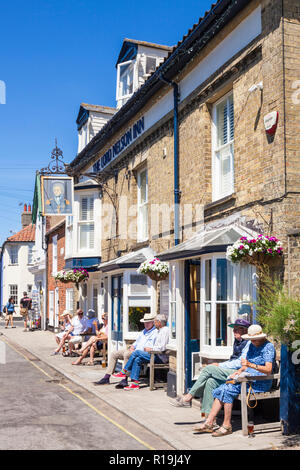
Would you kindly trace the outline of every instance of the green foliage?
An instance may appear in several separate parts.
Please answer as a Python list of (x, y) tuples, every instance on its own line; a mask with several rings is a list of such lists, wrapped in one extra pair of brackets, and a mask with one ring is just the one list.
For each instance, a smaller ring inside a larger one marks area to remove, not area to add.
[(276, 342), (286, 344), (290, 349), (292, 344), (295, 340), (300, 339), (300, 299), (290, 296), (280, 280), (271, 278), (268, 274), (264, 274), (260, 281), (259, 299), (257, 305), (258, 317), (258, 321), (262, 326), (267, 334), (272, 336), (272, 337)]

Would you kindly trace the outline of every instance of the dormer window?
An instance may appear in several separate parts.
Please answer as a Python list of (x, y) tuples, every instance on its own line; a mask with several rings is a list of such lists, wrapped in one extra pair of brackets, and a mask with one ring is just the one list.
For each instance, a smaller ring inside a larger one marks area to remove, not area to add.
[(155, 70), (157, 66), (157, 61), (156, 57), (151, 57), (147, 56), (146, 61), (146, 74), (152, 74)]
[(117, 100), (128, 98), (132, 95), (133, 91), (134, 75), (134, 61), (133, 60), (118, 64), (118, 81), (117, 96)]

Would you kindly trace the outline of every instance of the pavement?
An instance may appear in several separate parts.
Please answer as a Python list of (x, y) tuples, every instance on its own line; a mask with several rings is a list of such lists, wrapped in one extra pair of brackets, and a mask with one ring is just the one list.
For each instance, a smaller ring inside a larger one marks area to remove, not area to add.
[(170, 444), (174, 449), (183, 450), (257, 450), (278, 449), (287, 446), (293, 440), (281, 435), (281, 431), (256, 431), (253, 440), (242, 435), (240, 417), (233, 416), (233, 434), (215, 439), (210, 434), (197, 434), (192, 431), (193, 425), (201, 421), (199, 403), (189, 408), (176, 408), (167, 403), (170, 399), (162, 388), (150, 392), (148, 385), (143, 386), (140, 390), (128, 391), (114, 389), (119, 379), (111, 379), (112, 384), (101, 386), (96, 386), (92, 383), (105, 375), (106, 368), (102, 368), (100, 364), (95, 366), (76, 366), (72, 365), (73, 358), (64, 357), (60, 355), (54, 356), (50, 355), (56, 346), (53, 332), (37, 330), (23, 333), (23, 328), (20, 324), (15, 329), (5, 329), (1, 321), (0, 331), (4, 335), (0, 339), (7, 339), (19, 345), (70, 380), (97, 396), (108, 404), (137, 422)]

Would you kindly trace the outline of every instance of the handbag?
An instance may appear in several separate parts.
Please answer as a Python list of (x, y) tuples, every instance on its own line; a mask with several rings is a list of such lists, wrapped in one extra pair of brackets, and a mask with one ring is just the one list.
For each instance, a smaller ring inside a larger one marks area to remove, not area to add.
[(3, 308), (3, 313), (7, 314), (7, 308), (5, 305)]
[(25, 316), (26, 314), (27, 316), (28, 310), (28, 309), (23, 307), (21, 307), (20, 310), (21, 315)]

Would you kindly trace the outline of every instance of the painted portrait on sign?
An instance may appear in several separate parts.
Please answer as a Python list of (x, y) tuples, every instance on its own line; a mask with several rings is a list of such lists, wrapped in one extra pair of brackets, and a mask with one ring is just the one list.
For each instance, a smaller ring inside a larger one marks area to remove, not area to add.
[(44, 215), (72, 215), (73, 188), (72, 187), (72, 178), (60, 177), (62, 178), (54, 177), (48, 177), (44, 176), (42, 179), (43, 212)]

